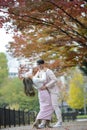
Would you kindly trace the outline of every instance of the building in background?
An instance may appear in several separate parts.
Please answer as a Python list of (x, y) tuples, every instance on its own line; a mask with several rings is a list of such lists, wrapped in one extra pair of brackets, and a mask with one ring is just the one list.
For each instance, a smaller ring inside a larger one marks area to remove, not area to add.
[(9, 75), (10, 78), (18, 77), (18, 73), (19, 63), (16, 59), (9, 56), (7, 56), (8, 62)]
[(9, 77), (11, 78), (18, 77), (18, 69), (16, 68), (10, 68), (9, 71)]

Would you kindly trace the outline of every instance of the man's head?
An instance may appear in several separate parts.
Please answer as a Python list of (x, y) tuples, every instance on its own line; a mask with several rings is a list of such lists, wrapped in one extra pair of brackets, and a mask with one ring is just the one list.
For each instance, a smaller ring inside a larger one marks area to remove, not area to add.
[(40, 69), (43, 69), (44, 68), (44, 64), (45, 64), (44, 60), (40, 59), (41, 60), (37, 60), (37, 64)]

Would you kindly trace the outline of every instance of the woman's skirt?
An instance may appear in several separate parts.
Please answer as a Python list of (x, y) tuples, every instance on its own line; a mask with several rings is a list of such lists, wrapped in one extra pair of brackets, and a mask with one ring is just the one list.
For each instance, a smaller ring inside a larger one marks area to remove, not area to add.
[(38, 114), (36, 119), (50, 120), (51, 120), (52, 114), (54, 110), (53, 109), (51, 101), (50, 92), (49, 94), (48, 90), (38, 90), (38, 96), (39, 100), (40, 110)]

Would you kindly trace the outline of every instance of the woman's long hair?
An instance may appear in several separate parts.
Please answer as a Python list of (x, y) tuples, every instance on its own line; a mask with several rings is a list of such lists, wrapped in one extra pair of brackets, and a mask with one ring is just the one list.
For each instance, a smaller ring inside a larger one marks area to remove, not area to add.
[(33, 86), (33, 82), (32, 79), (28, 78), (24, 78), (23, 81), (24, 87), (24, 91), (27, 96), (35, 96), (35, 91)]

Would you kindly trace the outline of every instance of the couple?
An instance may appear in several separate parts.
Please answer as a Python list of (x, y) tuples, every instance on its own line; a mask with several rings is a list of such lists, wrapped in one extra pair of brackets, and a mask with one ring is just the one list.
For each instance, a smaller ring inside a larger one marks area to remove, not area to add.
[[(54, 128), (61, 126), (62, 124), (62, 120), (61, 111), (59, 107), (58, 98), (58, 87), (56, 83), (57, 83), (57, 79), (52, 71), (53, 70), (48, 69), (45, 65), (45, 64), (44, 60), (41, 59), (37, 61), (37, 65), (38, 69), (37, 73), (34, 75), (30, 75), (29, 78), (31, 78), (34, 84), (38, 90), (38, 94), (40, 107), (40, 110), (36, 118), (36, 120), (33, 125), (34, 127), (39, 128), (45, 128), (46, 126), (50, 127), (49, 123), (51, 119), (53, 112), (55, 112), (56, 116), (58, 121), (57, 122), (53, 127), (56, 127)], [(41, 120), (41, 122), (39, 125), (39, 120)]]

